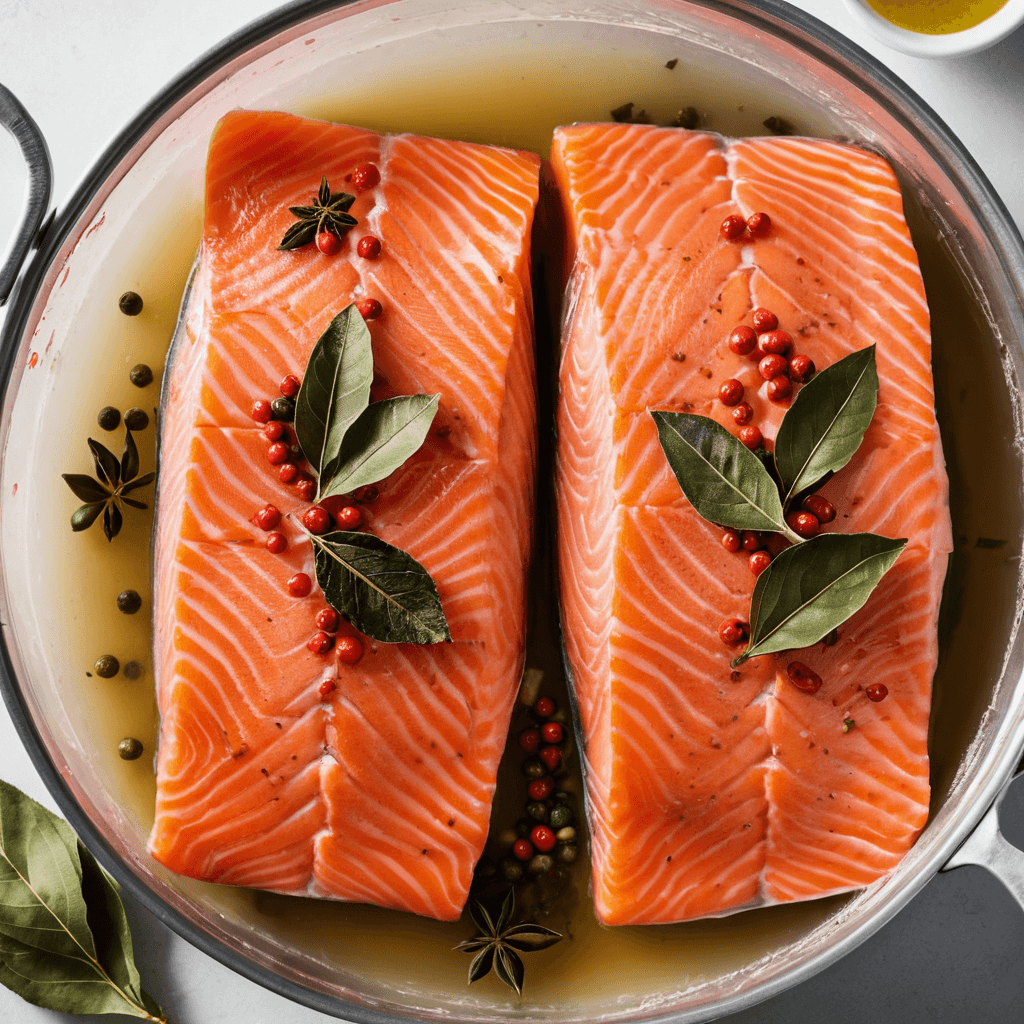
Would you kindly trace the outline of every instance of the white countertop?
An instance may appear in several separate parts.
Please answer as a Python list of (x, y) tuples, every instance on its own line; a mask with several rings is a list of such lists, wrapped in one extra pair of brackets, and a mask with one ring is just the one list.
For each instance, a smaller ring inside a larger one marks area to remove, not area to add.
[[(0, 80), (17, 95), (38, 123), (49, 144), (55, 171), (54, 198), (58, 207), (106, 143), (152, 94), (184, 67), (226, 35), (278, 5), (270, 0), (88, 0), (0, 0)], [(969, 57), (934, 62), (898, 54), (874, 42), (855, 26), (841, 0), (799, 0), (796, 4), (857, 41), (914, 88), (959, 136), (990, 179), (1020, 227), (1024, 219), (1024, 30), (986, 52)], [(241, 978), (189, 945), (128, 900), (144, 986), (161, 1002), (176, 1024), (313, 1024), (331, 1019), (287, 1001)], [(855, 954), (874, 972), (861, 987), (843, 990), (839, 1003), (846, 1007), (861, 1005), (880, 1024), (909, 1020), (889, 1002), (871, 1001), (870, 992), (904, 982), (914, 989), (914, 978), (893, 978), (871, 960), (872, 947), (903, 920), (903, 915)], [(5, 710), (0, 710), (0, 776), (51, 808), (57, 809), (24, 751)], [(20, 209), (22, 181), (17, 149), (5, 133), (0, 132), (0, 240), (9, 238)], [(817, 1002), (822, 985), (785, 1003), (773, 999), (760, 1018), (754, 1010), (739, 1016), (750, 1021), (840, 1020)], [(0, 1021), (25, 1024), (77, 1019), (31, 1006), (0, 986)], [(968, 1008), (972, 987), (991, 984), (974, 969), (953, 963), (951, 971), (963, 970), (962, 986)], [(945, 1005), (936, 1007), (932, 1020), (968, 1020)], [(988, 913), (983, 907), (964, 906), (965, 914)], [(934, 886), (965, 874), (959, 872), (934, 882)]]

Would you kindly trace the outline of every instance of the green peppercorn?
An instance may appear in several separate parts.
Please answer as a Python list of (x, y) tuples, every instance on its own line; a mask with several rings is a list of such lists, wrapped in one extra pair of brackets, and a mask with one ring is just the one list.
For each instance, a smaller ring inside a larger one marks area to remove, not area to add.
[(121, 413), (116, 407), (108, 406), (101, 409), (97, 418), (98, 425), (105, 431), (113, 431), (118, 427), (121, 421)]
[(511, 883), (515, 883), (521, 880), (524, 874), (524, 870), (521, 862), (511, 857), (505, 857), (501, 862), (501, 872), (504, 879)]
[(102, 678), (112, 678), (117, 675), (120, 670), (120, 664), (117, 658), (111, 655), (104, 655), (96, 660), (94, 667), (95, 673)]
[(486, 880), (496, 875), (497, 869), (493, 860), (488, 856), (484, 855), (479, 860), (474, 871), (474, 879)]
[(532, 874), (543, 874), (551, 870), (554, 866), (554, 861), (552, 857), (546, 854), (537, 854), (529, 861), (527, 870)]
[(566, 803), (572, 798), (570, 793), (563, 791), (558, 791), (553, 794), (554, 802), (561, 804)]
[(273, 419), (283, 421), (290, 422), (294, 419), (295, 411), (295, 404), (292, 399), (285, 397), (280, 397), (275, 399), (271, 403), (271, 408)]
[(147, 364), (136, 364), (130, 371), (130, 377), (131, 383), (137, 387), (142, 388), (148, 387), (153, 382), (154, 378), (153, 370)]
[(573, 819), (573, 812), (569, 807), (563, 804), (559, 804), (554, 807), (551, 812), (549, 821), (552, 828), (557, 831), (565, 827), (570, 825)]
[(142, 600), (140, 595), (134, 590), (128, 589), (121, 592), (117, 597), (116, 601), (118, 610), (125, 614), (133, 615), (139, 611), (142, 605)]
[(132, 737), (126, 737), (119, 742), (118, 747), (118, 751), (119, 755), (123, 760), (130, 761), (138, 759), (143, 752), (143, 745), (139, 740)]
[(130, 680), (136, 680), (142, 677), (144, 670), (143, 666), (137, 661), (132, 660), (125, 663), (122, 670), (125, 677)]
[(532, 830), (535, 826), (535, 822), (528, 818), (520, 818), (515, 825), (515, 833), (517, 838), (528, 838)]
[(548, 821), (549, 811), (547, 806), (543, 802), (535, 801), (528, 804), (526, 809), (528, 815), (536, 821), (545, 823)]
[(149, 424), (149, 416), (142, 408), (134, 407), (127, 410), (124, 415), (125, 426), (134, 431), (140, 431), (146, 429)]
[(548, 773), (548, 769), (539, 758), (530, 758), (523, 762), (522, 771), (528, 778), (535, 779), (545, 777)]
[(118, 304), (120, 311), (124, 314), (131, 317), (137, 316), (142, 312), (143, 306), (143, 300), (139, 294), (133, 291), (127, 291), (120, 296)]
[(568, 843), (564, 845), (560, 845), (557, 849), (557, 854), (560, 861), (564, 863), (572, 863), (576, 859), (578, 850), (576, 844)]

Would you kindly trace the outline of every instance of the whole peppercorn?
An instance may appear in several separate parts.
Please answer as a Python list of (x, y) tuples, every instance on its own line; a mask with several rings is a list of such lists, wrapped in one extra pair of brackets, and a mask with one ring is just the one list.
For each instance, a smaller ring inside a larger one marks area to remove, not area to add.
[(554, 832), (546, 825), (537, 825), (532, 831), (530, 837), (531, 841), (536, 849), (543, 853), (547, 853), (555, 847), (557, 841)]
[(317, 486), (315, 481), (311, 479), (299, 479), (296, 484), (296, 488), (300, 497), (305, 501), (312, 501), (316, 493)]
[(562, 760), (562, 753), (558, 746), (543, 746), (539, 752), (538, 756), (542, 762), (550, 771), (554, 772), (560, 767)]
[(788, 372), (788, 361), (781, 355), (773, 353), (763, 357), (758, 364), (758, 369), (759, 373), (764, 380), (769, 381), (778, 376), (783, 375)]
[(528, 840), (520, 838), (512, 845), (512, 853), (514, 857), (521, 861), (527, 861), (533, 858), (534, 852), (532, 844)]
[(262, 399), (254, 400), (251, 413), (252, 418), (255, 422), (266, 424), (273, 418), (273, 414), (270, 401)]
[(557, 831), (570, 825), (573, 819), (573, 813), (571, 809), (564, 804), (557, 804), (551, 811), (549, 817), (549, 823), (552, 828)]
[(786, 517), (786, 522), (796, 535), (806, 539), (817, 535), (820, 530), (820, 521), (813, 513), (806, 511), (790, 512)]
[(770, 563), (771, 557), (767, 551), (761, 550), (752, 553), (748, 559), (748, 567), (750, 571), (756, 578), (767, 569)]
[(879, 702), (883, 700), (888, 696), (888, 688), (883, 683), (871, 683), (865, 689), (865, 694), (872, 702)]
[(730, 215), (724, 219), (720, 226), (720, 234), (722, 238), (728, 241), (735, 241), (742, 238), (746, 230), (746, 222), (740, 215)]
[(266, 532), (274, 531), (281, 521), (281, 514), (279, 509), (269, 503), (268, 505), (256, 512), (253, 518), (253, 523)]
[(787, 675), (795, 687), (803, 692), (811, 694), (815, 693), (821, 688), (822, 680), (820, 676), (802, 662), (794, 661), (787, 666)]
[(345, 506), (336, 513), (335, 518), (338, 528), (345, 530), (358, 530), (363, 522), (363, 513), (358, 507), (352, 506)]
[(743, 550), (750, 552), (761, 550), (764, 546), (763, 540), (759, 532), (755, 531), (744, 530), (741, 535), (741, 542)]
[(272, 465), (279, 466), (289, 460), (291, 454), (289, 446), (281, 442), (275, 442), (269, 446), (266, 452), (267, 461)]
[(117, 658), (112, 655), (104, 655), (96, 660), (94, 667), (95, 674), (102, 678), (112, 678), (116, 676), (120, 670), (120, 664)]
[(318, 694), (322, 702), (328, 700), (330, 696), (337, 688), (337, 683), (333, 678), (322, 681), (318, 688)]
[(563, 863), (572, 863), (576, 859), (578, 850), (576, 845), (572, 843), (567, 843), (558, 847), (557, 855), (559, 860)]
[[(535, 780), (539, 779), (548, 775), (548, 770), (542, 761), (537, 757), (527, 759), (522, 766), (523, 773), (528, 778)], [(541, 799), (544, 797), (533, 797), (537, 799)]]
[(290, 422), (294, 421), (295, 409), (295, 404), (292, 398), (282, 397), (275, 399), (271, 402), (271, 410), (274, 419), (279, 421)]
[(354, 664), (358, 662), (363, 655), (363, 644), (359, 637), (353, 636), (340, 636), (336, 642), (336, 655), (338, 660), (346, 664)]
[(332, 256), (337, 254), (340, 250), (342, 245), (342, 241), (337, 235), (330, 231), (325, 230), (317, 233), (315, 241), (318, 250), (323, 254), (327, 256)]
[(137, 760), (143, 753), (143, 745), (138, 739), (131, 737), (126, 737), (119, 742), (118, 747), (118, 753), (120, 758), (127, 761)]
[(312, 582), (310, 577), (305, 573), (299, 572), (290, 577), (287, 583), (287, 588), (292, 597), (304, 597), (309, 595), (312, 589)]
[(276, 420), (272, 420), (265, 425), (263, 432), (268, 442), (277, 442), (284, 438), (287, 428), (283, 422)]
[(300, 379), (295, 374), (287, 374), (281, 381), (279, 385), (279, 389), (282, 395), (287, 398), (294, 398), (299, 392), (301, 385)]
[(540, 733), (538, 729), (534, 728), (527, 728), (520, 732), (518, 738), (518, 744), (523, 751), (530, 753), (534, 752), (540, 747)]
[(552, 870), (554, 866), (554, 860), (550, 855), (544, 854), (536, 854), (530, 861), (527, 867), (528, 872), (532, 874), (539, 875), (545, 874)]
[(310, 639), (307, 644), (307, 647), (312, 653), (321, 655), (329, 652), (334, 645), (334, 638), (322, 630), (318, 630)]
[(561, 743), (564, 737), (564, 731), (562, 725), (557, 722), (546, 722), (541, 729), (541, 735), (545, 743), (552, 744), (557, 744)]
[(149, 424), (149, 416), (143, 409), (136, 407), (132, 407), (125, 412), (124, 417), (124, 421), (127, 428), (133, 431), (140, 431), (146, 429)]
[(817, 517), (820, 523), (824, 524), (832, 522), (836, 517), (836, 508), (832, 503), (820, 495), (812, 494), (804, 498), (802, 502), (802, 507)]
[(379, 496), (379, 491), (377, 487), (373, 485), (367, 485), (362, 487), (357, 488), (352, 494), (353, 499), (361, 504), (370, 504), (377, 500)]
[(272, 554), (282, 554), (287, 548), (287, 539), (283, 533), (277, 532), (271, 532), (266, 539), (266, 548)]
[(524, 870), (521, 864), (512, 858), (508, 857), (502, 859), (500, 867), (501, 873), (504, 880), (513, 884), (521, 880), (524, 875)]
[(142, 603), (142, 599), (138, 592), (130, 589), (126, 589), (117, 595), (116, 602), (118, 610), (125, 614), (134, 615), (141, 609)]
[(745, 426), (739, 432), (739, 439), (749, 450), (754, 451), (763, 445), (763, 435), (759, 428), (755, 426)]
[(357, 303), (357, 310), (365, 321), (371, 321), (377, 319), (382, 315), (383, 309), (382, 305), (376, 298), (366, 298)]
[(370, 260), (375, 260), (380, 256), (382, 249), (380, 238), (370, 235), (366, 235), (361, 238), (357, 244), (357, 253), (359, 257)]
[(278, 475), (281, 482), (287, 484), (294, 482), (297, 478), (299, 473), (298, 467), (293, 462), (284, 462), (278, 466)]
[(745, 426), (749, 424), (753, 417), (753, 408), (748, 402), (741, 402), (731, 409), (731, 414), (735, 423), (739, 426)]
[(303, 513), (301, 520), (304, 527), (311, 533), (315, 535), (319, 535), (329, 531), (331, 524), (331, 517), (327, 510), (320, 506), (314, 506)]
[(764, 237), (771, 231), (771, 220), (768, 214), (763, 212), (755, 212), (747, 218), (745, 226), (748, 232), (754, 237)]
[(121, 413), (116, 407), (108, 406), (101, 409), (97, 417), (97, 423), (104, 431), (113, 431), (120, 425), (121, 419)]
[(730, 332), (728, 339), (728, 348), (737, 355), (748, 355), (756, 349), (757, 335), (751, 327), (744, 325), (739, 325)]
[(540, 801), (548, 798), (554, 790), (554, 781), (550, 776), (546, 775), (544, 777), (532, 779), (528, 786), (528, 792), (532, 800)]
[(722, 404), (730, 407), (736, 405), (742, 400), (744, 393), (744, 388), (742, 383), (738, 379), (730, 378), (722, 383), (719, 389), (719, 398)]
[(154, 378), (153, 369), (146, 364), (137, 364), (129, 371), (129, 379), (133, 385), (140, 388), (144, 388), (153, 383)]
[(542, 697), (537, 700), (533, 706), (533, 710), (538, 717), (545, 718), (549, 718), (556, 712), (557, 706), (552, 698), (548, 697)]
[(318, 612), (315, 621), (317, 629), (329, 633), (336, 633), (340, 624), (340, 617), (337, 611), (333, 608), (327, 607)]
[(773, 331), (777, 328), (779, 323), (777, 315), (773, 312), (764, 307), (758, 307), (752, 311), (751, 318), (755, 330), (759, 333)]
[(783, 375), (779, 375), (769, 380), (766, 390), (769, 400), (778, 402), (783, 401), (790, 397), (792, 393), (792, 383), (788, 377)]
[(118, 301), (119, 310), (125, 315), (132, 317), (139, 315), (142, 312), (144, 305), (142, 297), (137, 293), (133, 291), (126, 291), (120, 297)]
[(742, 620), (737, 618), (726, 618), (719, 627), (718, 634), (723, 643), (731, 647), (737, 646), (745, 640), (749, 634), (749, 624)]
[(360, 192), (365, 191), (377, 185), (380, 181), (380, 174), (378, 169), (374, 164), (366, 162), (356, 165), (347, 178), (355, 189)]
[(731, 553), (735, 553), (741, 550), (742, 542), (740, 533), (734, 530), (726, 530), (721, 538), (721, 542), (726, 551)]
[(806, 355), (798, 354), (791, 358), (789, 364), (789, 373), (792, 379), (798, 383), (806, 383), (816, 373), (815, 363)]
[(123, 665), (122, 672), (124, 677), (132, 681), (138, 680), (144, 674), (144, 668), (138, 661), (130, 660)]
[(549, 814), (547, 805), (542, 802), (536, 801), (531, 801), (527, 806), (527, 815), (535, 821), (547, 823)]
[(786, 354), (792, 347), (792, 338), (786, 331), (778, 330), (772, 330), (758, 335), (757, 348), (762, 355), (775, 354)]

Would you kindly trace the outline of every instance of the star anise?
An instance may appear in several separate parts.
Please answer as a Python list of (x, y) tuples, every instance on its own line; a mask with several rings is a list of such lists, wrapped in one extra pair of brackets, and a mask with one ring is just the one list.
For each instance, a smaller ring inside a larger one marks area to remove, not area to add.
[(359, 222), (347, 212), (355, 200), (355, 196), (345, 192), (331, 193), (326, 176), (323, 176), (318, 193), (311, 205), (291, 207), (289, 211), (299, 219), (289, 228), (278, 247), (279, 250), (293, 250), (304, 246), (314, 241), (319, 233), (327, 231), (339, 238)]
[(517, 951), (527, 952), (545, 949), (561, 940), (562, 936), (551, 929), (532, 923), (510, 925), (514, 911), (514, 890), (509, 889), (496, 924), (482, 902), (474, 899), (470, 905), (470, 913), (481, 934), (462, 942), (455, 949), (476, 954), (469, 968), (468, 981), (472, 983), (486, 976), (493, 967), (499, 979), (512, 988), (521, 996), (525, 970), (523, 962)]
[(89, 437), (88, 442), (96, 467), (96, 478), (83, 474), (61, 474), (63, 478), (75, 495), (86, 502), (72, 514), (71, 523), (73, 531), (80, 532), (92, 525), (102, 513), (104, 532), (109, 542), (120, 532), (123, 523), (122, 504), (137, 509), (147, 509), (146, 503), (126, 496), (131, 492), (152, 482), (155, 478), (154, 472), (137, 477), (140, 466), (138, 451), (130, 429), (126, 429), (125, 446), (120, 460), (105, 446)]

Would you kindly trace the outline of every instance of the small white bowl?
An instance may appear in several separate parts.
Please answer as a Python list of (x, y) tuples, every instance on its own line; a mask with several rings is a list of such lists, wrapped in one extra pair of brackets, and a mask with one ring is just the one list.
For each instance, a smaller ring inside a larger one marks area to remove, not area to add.
[(923, 57), (945, 57), (966, 55), (982, 50), (998, 42), (1024, 23), (1024, 0), (1007, 0), (1003, 7), (976, 26), (959, 32), (942, 34), (931, 34), (904, 29), (892, 23), (879, 14), (864, 0), (845, 0), (847, 7), (860, 24), (885, 45), (911, 55)]

